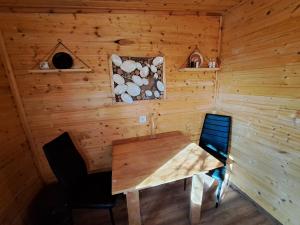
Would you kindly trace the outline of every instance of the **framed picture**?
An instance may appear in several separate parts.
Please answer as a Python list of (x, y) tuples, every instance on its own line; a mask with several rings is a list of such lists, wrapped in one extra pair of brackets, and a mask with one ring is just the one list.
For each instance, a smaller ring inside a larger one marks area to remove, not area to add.
[(113, 54), (110, 57), (110, 72), (111, 78), (112, 92), (114, 97), (112, 102), (124, 102), (131, 105), (134, 101), (148, 100), (163, 99), (166, 97), (166, 84), (165, 80), (164, 67), (165, 64), (163, 56), (149, 57), (142, 57), (120, 56)]

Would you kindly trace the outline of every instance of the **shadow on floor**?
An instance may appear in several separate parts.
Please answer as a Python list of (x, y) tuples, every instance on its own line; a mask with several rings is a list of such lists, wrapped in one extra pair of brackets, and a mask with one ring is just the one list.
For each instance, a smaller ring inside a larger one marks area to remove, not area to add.
[[(183, 189), (183, 180), (163, 185), (153, 188), (146, 189), (140, 192), (141, 206), (143, 225), (189, 225), (189, 199), (191, 179), (188, 179), (186, 192)], [(213, 194), (216, 184), (209, 192), (205, 194), (203, 203), (201, 216), (202, 220), (200, 225), (274, 225), (279, 225), (270, 216), (260, 210), (250, 201), (237, 191), (230, 187), (226, 190), (224, 198), (219, 208), (215, 208)], [(109, 214), (107, 210), (74, 210), (73, 213), (74, 225), (110, 225)], [(126, 203), (125, 195), (118, 202), (117, 206), (114, 209), (114, 217), (117, 225), (128, 225)]]

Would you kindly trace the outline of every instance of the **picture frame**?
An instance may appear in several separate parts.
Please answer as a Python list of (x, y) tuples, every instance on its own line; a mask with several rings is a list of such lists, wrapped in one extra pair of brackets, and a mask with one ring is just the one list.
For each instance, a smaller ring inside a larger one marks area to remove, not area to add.
[(147, 100), (162, 100), (166, 98), (166, 87), (165, 64), (165, 58), (163, 55), (155, 56), (120, 56), (116, 54), (109, 55), (109, 60), (110, 76), (112, 92), (112, 103), (124, 103), (131, 104), (135, 102)]

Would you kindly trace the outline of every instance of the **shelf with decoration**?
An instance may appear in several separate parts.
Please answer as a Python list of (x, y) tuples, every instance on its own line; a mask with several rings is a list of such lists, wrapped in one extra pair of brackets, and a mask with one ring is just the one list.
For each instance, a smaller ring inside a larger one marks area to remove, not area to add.
[(44, 59), (38, 62), (33, 68), (33, 69), (28, 70), (28, 73), (34, 74), (39, 73), (45, 74), (48, 73), (88, 73), (93, 71), (86, 63), (77, 56), (64, 44), (63, 44), (62, 40), (58, 39), (58, 42)]
[(218, 57), (216, 58), (212, 58), (204, 57), (200, 52), (200, 51), (197, 46), (196, 47), (190, 55), (186, 61), (180, 69), (179, 67), (179, 72), (210, 72), (219, 71), (220, 69), (219, 64), (220, 66), (220, 61)]

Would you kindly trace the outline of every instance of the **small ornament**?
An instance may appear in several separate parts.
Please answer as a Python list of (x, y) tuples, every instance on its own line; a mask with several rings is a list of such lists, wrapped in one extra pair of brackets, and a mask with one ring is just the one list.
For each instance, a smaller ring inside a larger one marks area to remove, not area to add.
[(197, 48), (196, 48), (190, 56), (189, 59), (189, 66), (192, 68), (200, 68), (203, 63), (204, 59), (203, 61), (203, 56), (202, 56)]
[(44, 61), (39, 63), (41, 64), (39, 66), (41, 70), (46, 70), (50, 68), (49, 65), (48, 61)]

